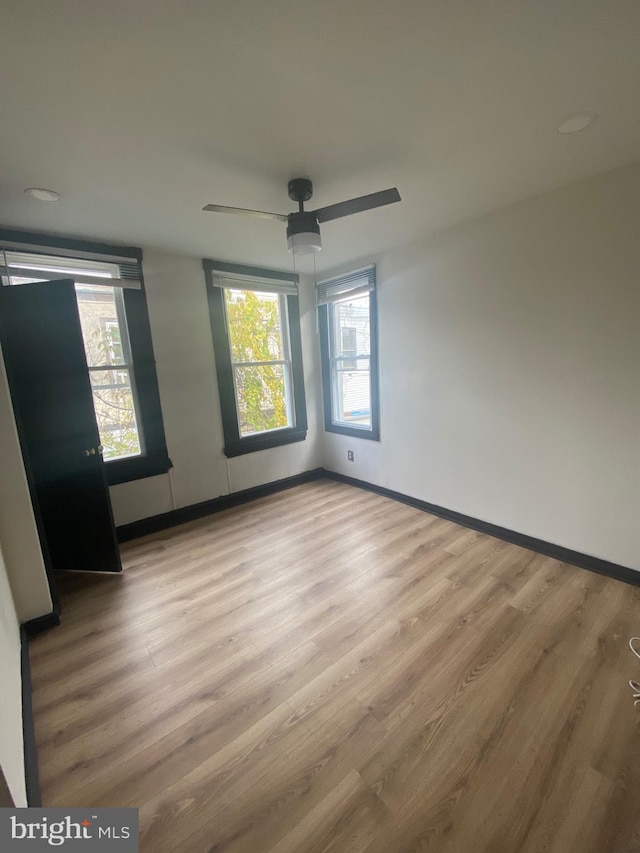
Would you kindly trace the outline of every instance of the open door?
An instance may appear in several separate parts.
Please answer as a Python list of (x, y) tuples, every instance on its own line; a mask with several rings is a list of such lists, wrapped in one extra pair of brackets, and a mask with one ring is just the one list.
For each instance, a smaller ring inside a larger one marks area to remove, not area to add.
[(57, 280), (0, 287), (0, 334), (14, 410), (23, 454), (32, 474), (46, 542), (54, 569), (119, 572), (121, 565), (95, 415), (73, 280)]

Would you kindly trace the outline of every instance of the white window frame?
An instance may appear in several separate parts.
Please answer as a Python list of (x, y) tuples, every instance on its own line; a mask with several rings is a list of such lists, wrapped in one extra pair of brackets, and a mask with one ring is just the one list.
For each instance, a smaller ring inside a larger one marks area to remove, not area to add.
[[(120, 335), (120, 343), (123, 359), (122, 363), (109, 363), (96, 366), (87, 365), (90, 377), (94, 374), (98, 374), (110, 371), (127, 373), (132, 397), (134, 419), (139, 448), (138, 453), (131, 453), (119, 456), (111, 456), (104, 459), (108, 463), (128, 459), (134, 459), (141, 456), (145, 453), (144, 435), (141, 426), (141, 419), (132, 353), (127, 325), (122, 288), (112, 287), (116, 311), (117, 325)], [(92, 392), (100, 389), (91, 382)], [(111, 286), (105, 283), (105, 287)]]
[[(234, 362), (228, 320), (228, 306), (225, 298), (224, 305), (231, 364), (233, 373), (236, 414), (238, 421), (238, 430), (242, 438), (295, 427), (295, 412), (293, 404), (294, 398), (292, 385), (289, 322), (286, 298), (282, 293), (272, 293), (262, 289), (258, 292), (262, 292), (277, 296), (281, 339), (282, 359), (273, 360)], [(240, 404), (237, 378), (238, 370), (249, 367), (272, 366), (283, 366), (286, 413), (287, 411), (287, 425), (253, 432), (242, 433), (239, 418)], [(239, 283), (237, 288), (228, 288), (232, 291), (236, 290), (242, 292), (257, 292), (252, 287), (241, 287)]]

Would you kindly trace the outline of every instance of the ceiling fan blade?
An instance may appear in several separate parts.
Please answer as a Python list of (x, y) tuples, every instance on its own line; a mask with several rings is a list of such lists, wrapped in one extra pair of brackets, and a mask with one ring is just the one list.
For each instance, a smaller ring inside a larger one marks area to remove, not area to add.
[(353, 214), (400, 201), (401, 197), (396, 187), (339, 203), (321, 208), (312, 212), (316, 217), (319, 223), (321, 223)]
[(203, 211), (225, 213), (230, 213), (243, 215), (258, 218), (287, 222), (288, 218), (287, 215), (233, 207), (211, 204), (204, 206)]

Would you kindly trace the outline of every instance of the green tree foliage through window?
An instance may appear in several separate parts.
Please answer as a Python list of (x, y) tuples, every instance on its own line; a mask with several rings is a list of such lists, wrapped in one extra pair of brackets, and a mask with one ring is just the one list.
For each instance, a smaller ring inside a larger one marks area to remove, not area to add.
[(244, 435), (287, 427), (290, 423), (290, 407), (288, 399), (289, 363), (286, 357), (282, 317), (283, 301), (278, 295), (247, 290), (225, 290), (225, 299), (240, 435)]

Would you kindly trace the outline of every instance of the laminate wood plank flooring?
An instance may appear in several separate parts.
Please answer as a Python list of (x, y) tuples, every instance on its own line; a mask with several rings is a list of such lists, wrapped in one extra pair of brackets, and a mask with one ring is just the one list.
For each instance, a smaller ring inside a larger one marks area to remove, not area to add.
[(640, 679), (640, 663), (629, 653), (627, 638), (640, 632), (640, 590), (464, 528), (389, 499), (330, 480), (318, 480), (122, 546), (123, 575), (62, 574), (63, 625), (30, 642), (35, 722), (45, 806), (138, 806), (143, 853), (405, 853), (432, 850), (441, 853), (640, 853), (640, 711), (634, 710), (628, 678)]

